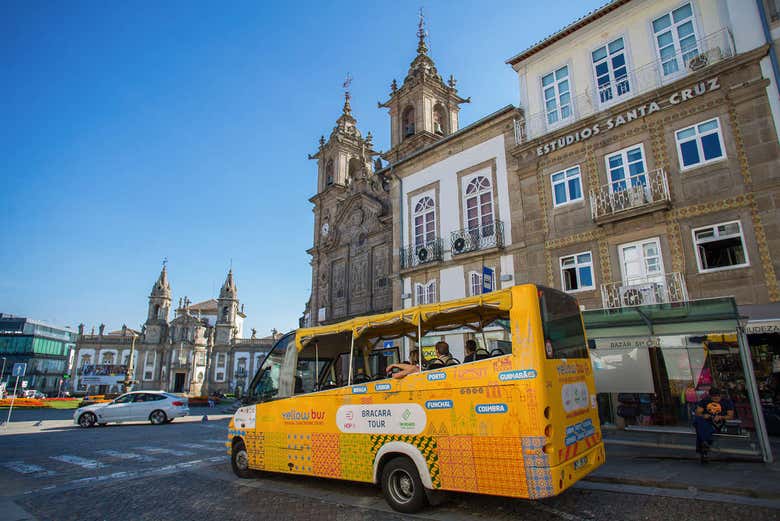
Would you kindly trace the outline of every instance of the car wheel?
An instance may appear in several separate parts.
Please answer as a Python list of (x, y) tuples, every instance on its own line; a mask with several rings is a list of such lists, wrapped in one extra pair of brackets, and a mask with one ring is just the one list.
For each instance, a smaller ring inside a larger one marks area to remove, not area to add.
[(425, 490), (416, 467), (412, 461), (405, 457), (396, 457), (385, 465), (382, 472), (382, 490), (387, 503), (395, 510), (404, 513), (416, 513), (425, 506), (426, 502)]
[(167, 417), (164, 411), (160, 410), (155, 410), (150, 414), (149, 419), (152, 425), (160, 425), (166, 422)]
[(79, 425), (84, 428), (89, 428), (94, 426), (97, 420), (96, 416), (92, 412), (87, 412), (82, 414), (79, 418)]
[(233, 445), (231, 460), (231, 464), (234, 474), (240, 478), (251, 478), (253, 473), (249, 466), (249, 460), (246, 448), (242, 441), (239, 441)]

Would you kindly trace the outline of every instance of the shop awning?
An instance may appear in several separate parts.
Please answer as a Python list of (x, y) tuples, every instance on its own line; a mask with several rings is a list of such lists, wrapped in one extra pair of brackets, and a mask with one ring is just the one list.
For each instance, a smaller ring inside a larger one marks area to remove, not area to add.
[(736, 331), (741, 317), (734, 298), (729, 297), (689, 301), (685, 302), (649, 305), (611, 309), (588, 310), (583, 312), (585, 328), (589, 338), (606, 338), (655, 335), (728, 333)]
[(780, 303), (771, 303), (767, 304), (745, 305), (738, 306), (740, 314), (747, 317), (746, 333), (750, 335), (755, 334), (780, 334)]

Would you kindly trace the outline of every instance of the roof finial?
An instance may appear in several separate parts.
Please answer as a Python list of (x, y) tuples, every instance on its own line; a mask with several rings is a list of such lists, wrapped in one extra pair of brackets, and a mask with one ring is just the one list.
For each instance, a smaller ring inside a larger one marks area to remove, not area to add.
[(427, 54), (428, 49), (425, 40), (427, 33), (425, 29), (425, 21), (423, 9), (424, 8), (420, 7), (418, 17), (419, 15), (418, 28), (417, 35), (419, 40), (417, 50), (418, 54)]
[(351, 106), (350, 104), (351, 94), (349, 90), (353, 79), (350, 73), (348, 72), (343, 83), (343, 87), (345, 90), (345, 101), (343, 111), (344, 115), (351, 115)]

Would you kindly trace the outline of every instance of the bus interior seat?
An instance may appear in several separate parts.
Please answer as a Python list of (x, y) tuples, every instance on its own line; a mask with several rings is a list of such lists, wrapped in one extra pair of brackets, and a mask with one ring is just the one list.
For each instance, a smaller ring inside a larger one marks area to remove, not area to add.
[(483, 360), (488, 358), (491, 356), (489, 352), (485, 349), (484, 348), (480, 348), (475, 351), (475, 360)]

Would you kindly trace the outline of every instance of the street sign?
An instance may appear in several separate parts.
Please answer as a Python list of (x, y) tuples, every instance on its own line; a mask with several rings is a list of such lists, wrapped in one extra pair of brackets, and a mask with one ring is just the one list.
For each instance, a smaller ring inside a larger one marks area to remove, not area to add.
[(482, 293), (488, 293), (494, 291), (494, 270), (488, 267), (483, 267), (482, 286)]
[(383, 347), (386, 348), (390, 348), (394, 347), (394, 341), (390, 340), (387, 340), (383, 342)]
[(17, 377), (24, 376), (26, 371), (27, 364), (25, 363), (15, 363), (13, 367), (12, 374), (13, 377)]
[(28, 381), (26, 380), (22, 380), (21, 382), (21, 386), (23, 389), (27, 388), (28, 384)]

